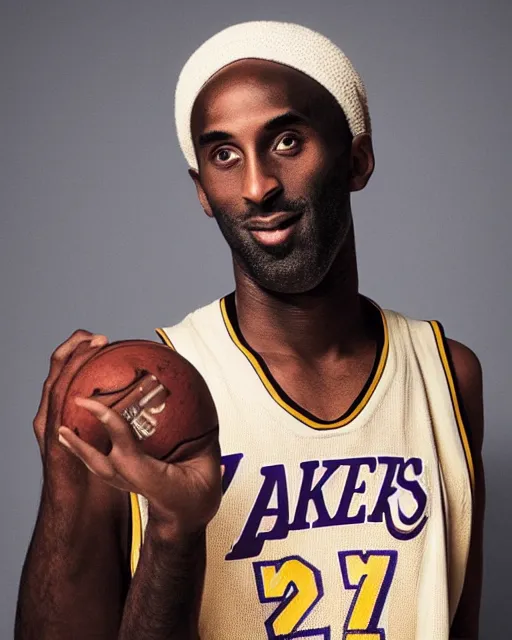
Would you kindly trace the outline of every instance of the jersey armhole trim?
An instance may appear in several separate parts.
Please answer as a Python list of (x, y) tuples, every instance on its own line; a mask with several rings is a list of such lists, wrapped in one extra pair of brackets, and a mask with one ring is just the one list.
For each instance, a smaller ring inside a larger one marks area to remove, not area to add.
[(136, 494), (130, 492), (131, 518), (132, 525), (131, 530), (130, 570), (132, 578), (135, 573), (139, 559), (142, 542), (142, 523), (140, 509), (138, 499)]
[(443, 327), (438, 321), (429, 321), (434, 334), (439, 354), (445, 374), (449, 390), (455, 417), (461, 441), (465, 455), (473, 496), (475, 489), (475, 479), (474, 466), (468, 434), (467, 420), (463, 416), (463, 405), (457, 385), (452, 363), (449, 356), (449, 352)]
[[(131, 578), (134, 575), (140, 558), (140, 551), (142, 544), (142, 521), (139, 503), (136, 494), (130, 492), (131, 531), (130, 564)], [(155, 331), (165, 345), (176, 351), (174, 346), (163, 329), (161, 328), (155, 328)]]
[(176, 351), (176, 349), (164, 330), (161, 328), (155, 328), (155, 331), (165, 345), (166, 345), (175, 351)]

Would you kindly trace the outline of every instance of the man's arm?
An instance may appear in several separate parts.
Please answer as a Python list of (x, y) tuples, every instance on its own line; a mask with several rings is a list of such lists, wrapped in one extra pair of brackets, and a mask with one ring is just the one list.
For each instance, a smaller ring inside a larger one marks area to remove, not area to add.
[[(36, 526), (24, 565), (21, 577), (15, 627), (15, 640), (85, 640), (91, 638), (113, 640), (118, 634), (129, 577), (123, 567), (120, 541), (125, 537), (125, 520), (128, 514), (127, 496), (103, 484), (96, 478), (90, 478), (87, 487), (73, 493), (61, 491), (51, 496), (44, 485)], [(68, 483), (67, 478), (62, 478), (63, 488)]]
[(203, 583), (206, 553), (204, 528), (194, 534), (178, 535), (173, 529), (158, 525), (150, 519), (145, 531), (145, 537), (140, 557), (127, 599), (118, 640), (133, 640), (143, 638), (147, 640), (198, 640), (198, 621)]
[(463, 406), (467, 418), (470, 436), (470, 443), (475, 472), (475, 484), (474, 507), (471, 542), (463, 590), (457, 611), (452, 625), (450, 637), (454, 640), (479, 640), (479, 620), (483, 570), (483, 530), (485, 506), (485, 483), (482, 456), (482, 450), (484, 431), (482, 373), (481, 365), (477, 357), (469, 348), (458, 342), (448, 339), (448, 345)]
[(84, 640), (91, 637), (111, 640), (117, 637), (129, 578), (121, 560), (123, 540), (127, 545), (129, 509), (127, 494), (107, 485), (91, 474), (57, 443), (57, 429), (62, 401), (71, 377), (108, 339), (98, 335), (99, 342), (91, 345), (92, 333), (78, 330), (53, 352), (48, 376), (44, 384), (40, 404), (34, 420), (34, 429), (41, 453), (43, 465), (43, 486), (38, 517), (21, 576), (15, 624), (15, 640)]
[(118, 640), (196, 640), (198, 636), (198, 618), (205, 566), (205, 529), (220, 505), (221, 495), (220, 451), (217, 429), (213, 429), (202, 437), (181, 445), (168, 461), (158, 460), (144, 453), (126, 420), (117, 412), (92, 399), (80, 399), (79, 404), (87, 409), (104, 424), (112, 442), (112, 452), (106, 456), (82, 440), (69, 428), (63, 426), (58, 430), (63, 442), (91, 472), (115, 488), (145, 496), (148, 502), (148, 522), (138, 565), (126, 599)]
[[(107, 457), (83, 441), (72, 431), (60, 425), (62, 401), (72, 376), (94, 352), (88, 344), (91, 334), (79, 330), (53, 353), (51, 367), (34, 425), (42, 456), (44, 472), (43, 494), (36, 526), (22, 574), (16, 619), (15, 640), (117, 640), (195, 640), (205, 564), (205, 527), (218, 508), (221, 496), (220, 453), (217, 431), (183, 446), (169, 464), (145, 455), (127, 422), (116, 412), (93, 400), (84, 399), (85, 405), (105, 426), (112, 440), (112, 451)], [(138, 568), (128, 590), (127, 551), (129, 512), (129, 492), (145, 495), (149, 503), (149, 518)], [(81, 460), (70, 455), (65, 446)]]

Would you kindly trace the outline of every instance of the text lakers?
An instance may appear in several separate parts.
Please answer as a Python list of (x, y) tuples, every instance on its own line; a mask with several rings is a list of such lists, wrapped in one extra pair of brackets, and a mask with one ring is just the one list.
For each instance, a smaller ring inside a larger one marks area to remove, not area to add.
[[(347, 526), (366, 523), (384, 524), (390, 535), (399, 540), (409, 540), (419, 535), (428, 520), (427, 506), (428, 500), (424, 476), (424, 463), (420, 457), (405, 458), (396, 456), (371, 456), (335, 459), (305, 461), (292, 471), (282, 463), (260, 467), (261, 481), (256, 488), (255, 499), (239, 537), (225, 559), (232, 560), (259, 556), (266, 541), (286, 538), (290, 532), (313, 528)], [(244, 464), (242, 453), (223, 456), (223, 480), (225, 493), (236, 478)], [(292, 472), (300, 474), (298, 489), (292, 501), (290, 488)]]

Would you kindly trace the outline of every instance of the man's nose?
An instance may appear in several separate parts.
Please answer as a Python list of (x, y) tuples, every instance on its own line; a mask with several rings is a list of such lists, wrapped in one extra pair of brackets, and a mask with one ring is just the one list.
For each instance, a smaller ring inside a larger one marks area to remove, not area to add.
[(243, 198), (248, 202), (258, 205), (267, 204), (282, 192), (282, 186), (274, 168), (270, 167), (256, 157), (247, 161), (246, 163), (243, 181), (242, 194)]

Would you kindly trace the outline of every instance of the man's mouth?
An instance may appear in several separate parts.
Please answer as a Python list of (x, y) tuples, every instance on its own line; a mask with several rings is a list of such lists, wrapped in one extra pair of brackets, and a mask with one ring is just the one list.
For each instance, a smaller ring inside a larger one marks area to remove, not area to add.
[(271, 231), (279, 229), (283, 229), (294, 223), (303, 214), (296, 212), (279, 212), (277, 213), (262, 217), (254, 217), (250, 219), (247, 226), (250, 231)]
[(291, 212), (280, 212), (268, 216), (251, 218), (248, 223), (247, 227), (255, 239), (262, 244), (267, 245), (276, 245), (285, 241), (293, 232), (303, 213)]

